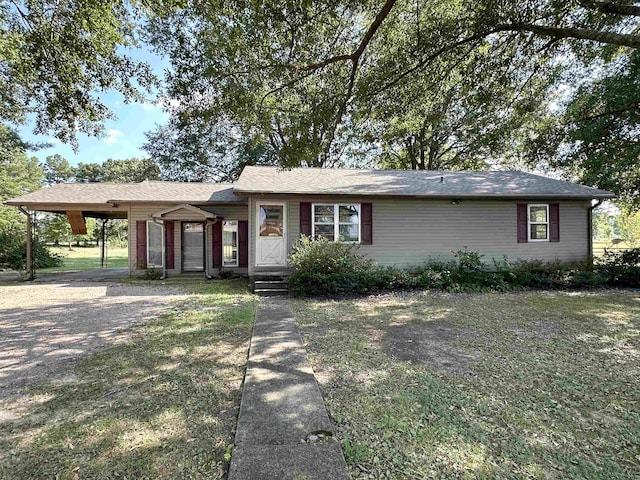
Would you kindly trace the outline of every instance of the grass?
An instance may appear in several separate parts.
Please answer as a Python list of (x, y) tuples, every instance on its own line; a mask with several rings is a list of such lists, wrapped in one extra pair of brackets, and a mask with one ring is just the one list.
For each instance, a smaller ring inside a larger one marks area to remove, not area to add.
[(562, 478), (623, 479), (640, 477), (640, 294), (627, 292), (549, 293), (458, 295), (402, 294), (341, 301), (292, 301), (330, 415), (354, 479), (489, 478)]
[(73, 378), (31, 388), (23, 398), (14, 399), (0, 409), (0, 479), (125, 479), (223, 478), (227, 467), (228, 447), (232, 443), (255, 308), (255, 303), (244, 281), (220, 281), (212, 283), (190, 285), (193, 296), (157, 319), (131, 329), (130, 341), (106, 348), (81, 362)]
[[(64, 257), (64, 262), (63, 266), (40, 269), (37, 271), (43, 273), (76, 270), (82, 271), (100, 269), (100, 251), (99, 247), (77, 247), (73, 246), (71, 251), (66, 247), (50, 247), (51, 251)], [(126, 247), (122, 248), (117, 248), (113, 247), (107, 249), (106, 268), (128, 268), (128, 252)]]

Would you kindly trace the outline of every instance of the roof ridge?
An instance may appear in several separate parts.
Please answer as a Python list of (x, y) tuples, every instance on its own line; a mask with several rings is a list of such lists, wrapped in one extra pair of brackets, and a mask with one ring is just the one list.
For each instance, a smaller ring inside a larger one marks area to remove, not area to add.
[(377, 172), (381, 173), (388, 172), (403, 172), (417, 174), (423, 174), (430, 173), (436, 175), (440, 174), (463, 173), (524, 173), (534, 175), (535, 174), (521, 170), (437, 170), (419, 169), (415, 170), (409, 169), (387, 169), (365, 168), (333, 167), (294, 167), (287, 169), (282, 169), (278, 166), (266, 165), (251, 165), (244, 168), (272, 169), (278, 169), (282, 171), (308, 170), (329, 171), (362, 172)]

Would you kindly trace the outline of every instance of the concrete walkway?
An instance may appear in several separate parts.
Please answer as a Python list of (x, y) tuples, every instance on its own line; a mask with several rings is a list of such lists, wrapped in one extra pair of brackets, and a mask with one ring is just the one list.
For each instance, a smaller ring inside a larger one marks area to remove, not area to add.
[(284, 299), (264, 299), (258, 306), (246, 374), (229, 476), (229, 480), (304, 480), (335, 480), (350, 479), (340, 446), (333, 436), (333, 430), (291, 310)]

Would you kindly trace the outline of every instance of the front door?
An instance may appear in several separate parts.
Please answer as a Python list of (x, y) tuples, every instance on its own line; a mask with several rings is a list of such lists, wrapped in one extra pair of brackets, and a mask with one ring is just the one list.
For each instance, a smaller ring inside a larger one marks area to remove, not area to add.
[(285, 204), (272, 202), (257, 203), (257, 216), (256, 263), (257, 266), (284, 266), (286, 263), (286, 215)]
[(186, 272), (195, 272), (204, 270), (204, 224), (200, 222), (182, 222), (182, 270)]

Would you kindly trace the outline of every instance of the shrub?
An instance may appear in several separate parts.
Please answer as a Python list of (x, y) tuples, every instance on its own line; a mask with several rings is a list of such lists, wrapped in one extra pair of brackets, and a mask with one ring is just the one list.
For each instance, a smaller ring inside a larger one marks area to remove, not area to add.
[(514, 281), (520, 286), (526, 288), (543, 288), (556, 289), (576, 287), (593, 287), (605, 285), (607, 280), (606, 275), (595, 269), (586, 262), (544, 262), (540, 260), (519, 260), (513, 264)]
[[(0, 232), (0, 267), (7, 268), (18, 271), (26, 269), (26, 242), (24, 236), (14, 231)], [(46, 268), (59, 266), (63, 265), (63, 257), (53, 253), (42, 243), (34, 241), (34, 252), (36, 268)]]
[(578, 287), (595, 287), (605, 285), (610, 280), (629, 286), (634, 278), (638, 283), (640, 252), (609, 258), (607, 270), (596, 269), (584, 262), (544, 262), (540, 260), (521, 260), (512, 263), (505, 257), (490, 264), (483, 261), (484, 256), (478, 252), (465, 249), (453, 252), (453, 260), (431, 260), (422, 266), (411, 269), (402, 269), (394, 267), (381, 267), (358, 253), (356, 245), (336, 243), (323, 238), (315, 240), (303, 236), (296, 244), (289, 260), (292, 270), (289, 282), (292, 293), (303, 296), (310, 295), (355, 294), (384, 290), (432, 289), (450, 292), (474, 292), (507, 291), (531, 288), (560, 289)]
[(605, 249), (604, 256), (597, 261), (597, 268), (606, 276), (609, 283), (616, 286), (640, 287), (640, 248), (625, 250), (626, 251), (615, 252)]
[(334, 242), (322, 237), (314, 240), (303, 235), (295, 244), (289, 260), (292, 272), (289, 278), (289, 284), (293, 294), (304, 295), (314, 295), (356, 293), (364, 293), (373, 289), (383, 287), (388, 288), (392, 282), (392, 274), (381, 269), (372, 261), (359, 254), (355, 245)]
[(150, 268), (145, 269), (142, 275), (142, 279), (147, 280), (159, 280), (162, 278), (163, 274), (164, 273), (162, 268), (148, 267)]

